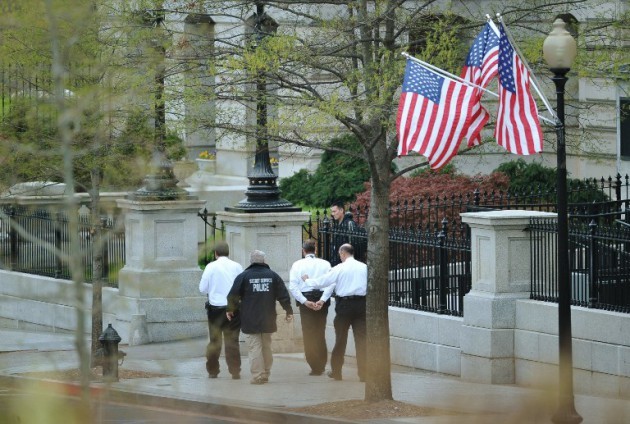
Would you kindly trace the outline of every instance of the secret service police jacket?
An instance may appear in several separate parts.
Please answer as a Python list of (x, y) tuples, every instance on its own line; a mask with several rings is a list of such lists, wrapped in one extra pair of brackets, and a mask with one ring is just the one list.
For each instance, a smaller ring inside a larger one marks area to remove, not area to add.
[(289, 293), (281, 277), (269, 268), (268, 264), (260, 263), (253, 263), (236, 277), (233, 285), (228, 295), (228, 311), (232, 312), (239, 311), (241, 322), (241, 331), (246, 334), (272, 333), (277, 331), (275, 302), (278, 301), (287, 314), (292, 315), (293, 311), (291, 306)]

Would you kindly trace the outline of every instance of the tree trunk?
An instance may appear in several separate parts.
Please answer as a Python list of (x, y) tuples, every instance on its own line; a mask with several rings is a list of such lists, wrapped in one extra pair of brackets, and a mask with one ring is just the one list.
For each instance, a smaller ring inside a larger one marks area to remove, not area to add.
[[(372, 159), (370, 165), (373, 169), (377, 169), (377, 173), (372, 172), (373, 176), (378, 174), (379, 178), (372, 178), (370, 206), (368, 221), (368, 253), (367, 257), (368, 273), (367, 308), (367, 344), (368, 348), (367, 363), (367, 374), (365, 390), (365, 401), (372, 402), (393, 399), (392, 393), (388, 306), (389, 241), (389, 217), (390, 165), (388, 161)], [(380, 157), (386, 157), (386, 153), (382, 152)], [(385, 147), (385, 140), (380, 141)], [(379, 157), (378, 153), (373, 157)]]
[(95, 367), (96, 352), (100, 345), (99, 338), (103, 331), (102, 308), (102, 291), (103, 285), (102, 281), (103, 267), (103, 247), (104, 241), (102, 236), (102, 232), (99, 209), (100, 197), (99, 198), (100, 182), (100, 169), (94, 169), (91, 171), (92, 187), (90, 195), (91, 202), (90, 207), (90, 233), (92, 250), (92, 307), (91, 319), (92, 323), (91, 334), (91, 366)]

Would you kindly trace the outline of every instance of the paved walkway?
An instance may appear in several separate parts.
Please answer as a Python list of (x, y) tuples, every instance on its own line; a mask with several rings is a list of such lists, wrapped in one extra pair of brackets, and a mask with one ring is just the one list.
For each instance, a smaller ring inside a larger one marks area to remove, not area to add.
[[(359, 382), (352, 358), (344, 366), (344, 381), (334, 381), (325, 376), (310, 377), (302, 354), (275, 354), (270, 382), (265, 385), (250, 385), (247, 357), (243, 358), (242, 380), (232, 380), (223, 361), (222, 372), (217, 379), (208, 379), (205, 369), (205, 339), (197, 338), (182, 341), (119, 347), (128, 354), (120, 368), (165, 374), (159, 377), (122, 380), (111, 384), (112, 391), (127, 399), (133, 396), (144, 401), (151, 399), (163, 406), (176, 402), (202, 405), (229, 405), (247, 410), (258, 411), (256, 417), (261, 418), (260, 411), (283, 413), (290, 408), (343, 400), (362, 399), (364, 395), (364, 384)], [(551, 393), (509, 385), (493, 385), (469, 383), (456, 378), (403, 367), (394, 367), (392, 371), (393, 394), (396, 400), (423, 406), (460, 412), (460, 415), (451, 415), (375, 420), (370, 422), (435, 424), (454, 423), (546, 423), (555, 410), (556, 396)], [(61, 333), (27, 332), (0, 328), (0, 377), (6, 381), (21, 373), (75, 368), (77, 364), (72, 335)], [(601, 424), (618, 424), (630, 422), (630, 401), (577, 395), (575, 399), (576, 408), (586, 423)], [(297, 416), (292, 416), (284, 422), (298, 422)], [(302, 422), (309, 422), (306, 416)]]

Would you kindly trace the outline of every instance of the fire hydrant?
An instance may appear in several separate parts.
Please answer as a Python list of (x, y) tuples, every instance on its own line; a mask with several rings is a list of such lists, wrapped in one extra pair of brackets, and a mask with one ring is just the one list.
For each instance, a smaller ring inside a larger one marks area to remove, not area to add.
[(121, 355), (124, 357), (125, 353), (118, 351), (118, 345), (121, 340), (122, 339), (110, 323), (108, 326), (99, 338), (99, 341), (102, 345), (102, 349), (103, 355), (102, 359), (103, 379), (107, 381), (118, 381), (118, 360)]

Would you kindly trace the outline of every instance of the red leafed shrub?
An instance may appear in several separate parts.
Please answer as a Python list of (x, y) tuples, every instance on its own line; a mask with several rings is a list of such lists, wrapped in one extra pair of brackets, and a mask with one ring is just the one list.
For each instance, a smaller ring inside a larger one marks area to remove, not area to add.
[[(487, 175), (479, 175), (471, 177), (454, 174), (442, 174), (430, 172), (416, 177), (399, 177), (391, 183), (390, 202), (407, 201), (431, 198), (449, 199), (453, 196), (472, 196), (475, 190), (479, 190), (481, 193), (490, 192), (506, 191), (509, 185), (509, 179), (505, 174), (498, 172)], [(369, 206), (370, 194), (370, 184), (369, 181), (366, 185), (366, 190), (358, 195), (355, 204), (361, 208)]]
[[(400, 177), (392, 182), (390, 196), (391, 209), (393, 218), (400, 218), (403, 213), (417, 223), (424, 221), (438, 222), (445, 218), (451, 222), (459, 220), (459, 214), (467, 203), (472, 205), (475, 191), (478, 190), (481, 194), (505, 192), (509, 186), (509, 179), (504, 173), (496, 172), (489, 175), (478, 175), (471, 177), (462, 175), (428, 172), (415, 177)], [(369, 207), (370, 195), (370, 183), (366, 183), (366, 190), (358, 195), (351, 208), (360, 216), (365, 216)]]

